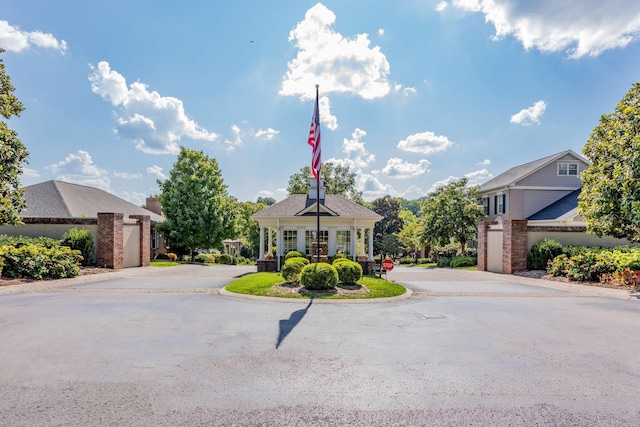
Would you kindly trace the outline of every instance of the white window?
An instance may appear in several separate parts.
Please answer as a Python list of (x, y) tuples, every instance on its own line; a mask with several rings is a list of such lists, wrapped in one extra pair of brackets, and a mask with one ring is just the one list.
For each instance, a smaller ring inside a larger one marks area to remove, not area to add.
[(558, 164), (558, 175), (565, 176), (578, 176), (578, 163), (560, 162)]
[(290, 251), (297, 250), (297, 230), (283, 230), (283, 253), (285, 254)]
[(502, 194), (500, 195), (496, 195), (494, 198), (495, 214), (504, 214), (506, 211), (506, 195)]
[[(312, 253), (314, 248), (313, 244), (316, 241), (315, 236), (316, 231), (307, 230), (305, 233), (305, 251), (307, 255), (315, 255), (315, 253)], [(328, 241), (328, 230), (321, 230), (319, 238), (317, 239), (320, 243), (321, 247)]]
[(151, 249), (158, 249), (159, 245), (159, 236), (158, 231), (154, 228), (151, 233)]
[(484, 209), (485, 216), (490, 214), (490, 198), (488, 197), (482, 197), (481, 203)]
[(342, 253), (346, 255), (350, 255), (351, 241), (351, 232), (348, 230), (338, 230), (336, 233), (336, 250), (338, 253)]

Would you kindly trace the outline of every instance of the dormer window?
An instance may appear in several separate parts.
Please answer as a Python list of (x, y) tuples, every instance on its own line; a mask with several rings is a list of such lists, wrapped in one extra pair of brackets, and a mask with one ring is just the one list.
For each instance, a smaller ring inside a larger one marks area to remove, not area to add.
[(558, 165), (558, 175), (561, 176), (578, 176), (578, 163), (576, 162), (559, 162)]

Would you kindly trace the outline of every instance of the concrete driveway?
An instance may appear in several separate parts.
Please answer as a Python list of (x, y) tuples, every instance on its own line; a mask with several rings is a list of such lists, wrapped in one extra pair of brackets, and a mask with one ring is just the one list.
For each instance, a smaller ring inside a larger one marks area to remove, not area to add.
[(640, 425), (640, 373), (637, 360), (640, 353), (640, 302), (618, 292), (578, 291), (571, 286), (489, 273), (395, 268), (388, 276), (416, 291), (410, 299), (379, 304), (322, 304), (306, 301), (283, 303), (221, 296), (217, 290), (234, 277), (254, 268), (182, 266), (165, 269), (151, 267), (0, 290), (0, 425), (371, 425)]

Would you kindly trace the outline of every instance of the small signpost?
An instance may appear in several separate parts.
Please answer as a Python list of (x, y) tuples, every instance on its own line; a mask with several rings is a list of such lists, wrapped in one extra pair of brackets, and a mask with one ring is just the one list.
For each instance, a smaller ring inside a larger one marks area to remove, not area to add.
[(395, 266), (394, 262), (390, 259), (384, 259), (382, 263), (382, 269), (386, 271), (391, 271), (394, 267)]

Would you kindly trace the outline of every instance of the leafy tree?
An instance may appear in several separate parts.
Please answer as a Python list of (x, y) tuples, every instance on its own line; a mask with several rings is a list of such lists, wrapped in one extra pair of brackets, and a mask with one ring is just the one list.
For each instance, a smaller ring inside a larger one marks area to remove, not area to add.
[(626, 238), (632, 241), (640, 241), (640, 83), (635, 83), (629, 91), (619, 103), (613, 113), (602, 115), (599, 123), (591, 134), (589, 139), (582, 151), (592, 164), (580, 175), (583, 185), (578, 202), (579, 211), (584, 218), (589, 232), (601, 237), (607, 235), (619, 238)]
[(424, 199), (419, 199), (409, 200), (402, 198), (397, 198), (401, 210), (407, 210), (414, 214), (417, 218), (421, 216), (421, 205)]
[[(24, 190), (20, 188), (19, 176), (23, 170), (22, 163), (26, 161), (29, 154), (26, 148), (17, 136), (17, 132), (10, 129), (4, 121), (0, 120), (0, 225), (16, 225), (21, 223), (19, 215), (26, 205), (23, 199)], [(0, 115), (7, 120), (12, 116), (19, 116), (24, 109), (23, 105), (13, 94), (14, 88), (7, 73), (3, 62), (0, 58)], [(0, 47), (0, 53), (5, 52)]]
[(270, 197), (258, 197), (256, 201), (256, 203), (261, 204), (268, 206), (270, 206), (276, 203), (276, 201), (274, 198)]
[[(326, 194), (334, 194), (341, 195), (359, 204), (363, 205), (362, 193), (356, 189), (355, 182), (355, 172), (350, 172), (349, 168), (341, 165), (335, 165), (331, 162), (326, 162), (322, 164), (321, 175)], [(307, 194), (310, 186), (309, 179), (312, 175), (310, 166), (304, 166), (299, 172), (292, 175), (289, 180), (287, 191), (289, 195), (296, 194)]]
[(417, 257), (417, 252), (424, 247), (423, 238), (422, 239), (423, 230), (422, 225), (417, 217), (409, 210), (401, 210), (399, 214), (400, 219), (403, 221), (403, 227), (397, 235), (403, 248), (406, 252), (413, 253), (415, 260)]
[(238, 210), (238, 203), (229, 196), (216, 160), (205, 155), (200, 151), (195, 151), (182, 147), (168, 178), (163, 181), (157, 180), (161, 190), (159, 198), (166, 220), (157, 227), (166, 237), (172, 250), (181, 253), (190, 253), (197, 248), (215, 248), (220, 246), (223, 239), (233, 237), (236, 230), (235, 220)]
[(374, 228), (374, 252), (378, 254), (382, 253), (382, 241), (385, 236), (398, 233), (403, 228), (403, 222), (399, 215), (400, 210), (398, 200), (388, 195), (383, 197), (373, 200), (370, 208), (384, 218), (376, 224)]
[(423, 220), (423, 241), (432, 242), (444, 245), (453, 239), (460, 244), (461, 252), (464, 253), (467, 242), (477, 237), (477, 222), (484, 217), (484, 209), (477, 201), (477, 187), (468, 187), (468, 178), (463, 178), (438, 188), (428, 195), (422, 206)]
[(250, 249), (249, 257), (255, 257), (259, 250), (259, 227), (258, 222), (250, 218), (252, 215), (266, 208), (266, 204), (258, 202), (244, 202), (239, 204), (239, 215), (237, 219), (237, 231), (236, 236), (240, 238)]

